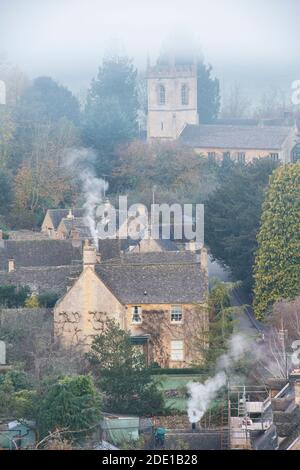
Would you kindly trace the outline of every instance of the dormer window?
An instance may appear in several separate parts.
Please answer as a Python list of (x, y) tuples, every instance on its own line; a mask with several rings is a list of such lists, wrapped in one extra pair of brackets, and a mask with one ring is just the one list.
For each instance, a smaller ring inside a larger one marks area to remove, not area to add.
[(183, 84), (181, 88), (181, 101), (182, 105), (188, 105), (189, 103), (189, 90), (187, 85), (185, 84)]
[(158, 96), (159, 104), (161, 105), (165, 105), (166, 99), (166, 94), (165, 87), (164, 85), (160, 85), (159, 88), (158, 92)]
[(142, 322), (142, 311), (140, 306), (133, 306), (132, 309), (132, 324), (141, 324)]

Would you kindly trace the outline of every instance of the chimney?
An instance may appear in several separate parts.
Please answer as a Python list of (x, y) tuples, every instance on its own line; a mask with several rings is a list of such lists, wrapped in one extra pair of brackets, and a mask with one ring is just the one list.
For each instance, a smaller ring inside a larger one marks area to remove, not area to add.
[(192, 241), (187, 242), (185, 246), (186, 251), (196, 252), (196, 245), (195, 241), (192, 240)]
[(67, 219), (74, 219), (74, 216), (72, 212), (72, 209), (69, 209), (69, 212), (67, 216)]
[(200, 257), (200, 262), (202, 270), (204, 271), (207, 277), (208, 277), (208, 253), (206, 248), (204, 247), (202, 247)]
[(6, 345), (4, 341), (0, 341), (0, 365), (6, 365)]
[(71, 233), (70, 235), (72, 240), (78, 240), (80, 239), (79, 232), (76, 228), (72, 228), (74, 229), (71, 229)]
[(10, 272), (14, 272), (15, 270), (15, 260), (13, 259), (9, 259), (8, 262), (8, 270), (9, 274)]
[(95, 270), (95, 266), (97, 262), (97, 255), (95, 246), (93, 245), (91, 241), (87, 240), (85, 240), (83, 250), (83, 265), (84, 269), (88, 267), (90, 267)]
[(292, 384), (293, 384), (295, 400), (295, 404), (299, 406), (300, 406), (300, 369), (295, 369), (291, 372), (290, 377), (289, 381), (291, 385)]
[(0, 230), (0, 240), (4, 239), (3, 238), (3, 232), (4, 231)]

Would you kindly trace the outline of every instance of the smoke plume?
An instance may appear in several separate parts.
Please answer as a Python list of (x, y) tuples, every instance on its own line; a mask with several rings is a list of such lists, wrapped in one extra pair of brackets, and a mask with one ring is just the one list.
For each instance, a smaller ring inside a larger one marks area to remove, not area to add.
[(81, 148), (83, 149), (73, 149), (68, 153), (67, 160), (67, 164), (77, 171), (76, 172), (80, 180), (82, 188), (82, 193), (84, 200), (83, 207), (85, 211), (85, 216), (93, 239), (96, 246), (98, 242), (98, 238), (96, 215), (96, 209), (104, 200), (106, 192), (108, 188), (108, 183), (101, 178), (96, 177), (93, 166), (96, 157), (94, 152), (90, 149)]
[(218, 393), (226, 384), (227, 380), (227, 376), (233, 366), (244, 356), (246, 352), (250, 350), (251, 345), (245, 336), (241, 334), (235, 334), (229, 341), (229, 347), (228, 352), (222, 355), (218, 361), (215, 375), (211, 378), (207, 379), (204, 383), (189, 383), (187, 387), (189, 392), (188, 409), (188, 416), (191, 423), (195, 423), (199, 422), (206, 412), (212, 402), (216, 397)]

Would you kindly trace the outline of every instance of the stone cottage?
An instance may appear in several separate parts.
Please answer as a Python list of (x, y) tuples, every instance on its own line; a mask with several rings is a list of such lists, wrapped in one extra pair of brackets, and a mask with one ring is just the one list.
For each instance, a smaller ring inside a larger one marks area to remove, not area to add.
[(206, 305), (208, 286), (207, 263), (207, 253), (204, 248), (201, 253), (172, 251), (166, 252), (122, 253), (118, 259), (101, 260), (93, 245), (87, 241), (83, 250), (83, 271), (56, 305), (54, 311), (54, 333), (63, 346), (82, 345), (83, 350), (88, 350), (94, 337), (104, 330), (108, 319), (114, 319), (124, 329), (130, 332), (133, 344), (140, 345), (144, 352), (148, 363), (156, 363), (163, 367), (186, 367), (200, 358), (199, 352), (205, 343), (206, 333), (208, 329), (208, 315)]

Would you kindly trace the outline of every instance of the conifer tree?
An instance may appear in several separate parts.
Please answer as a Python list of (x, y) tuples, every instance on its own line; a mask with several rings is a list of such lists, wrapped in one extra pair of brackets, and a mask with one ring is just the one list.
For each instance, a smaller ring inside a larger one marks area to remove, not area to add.
[(272, 174), (264, 205), (260, 229), (258, 237), (258, 249), (256, 255), (254, 274), (255, 278), (254, 307), (257, 318), (263, 319), (272, 305), (277, 301), (284, 299), (288, 300), (296, 297), (300, 292), (300, 161), (296, 164), (281, 166)]

